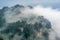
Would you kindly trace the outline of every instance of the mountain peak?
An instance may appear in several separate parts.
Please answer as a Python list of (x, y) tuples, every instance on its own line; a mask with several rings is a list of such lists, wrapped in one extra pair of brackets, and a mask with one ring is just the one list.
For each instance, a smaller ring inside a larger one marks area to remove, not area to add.
[(18, 7), (25, 7), (22, 5), (16, 4), (18, 5), (13, 6), (17, 8)]

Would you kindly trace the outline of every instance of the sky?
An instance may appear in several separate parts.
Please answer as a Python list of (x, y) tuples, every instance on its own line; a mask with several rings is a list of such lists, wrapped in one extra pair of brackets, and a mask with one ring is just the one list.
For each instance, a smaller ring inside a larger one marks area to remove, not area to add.
[(48, 7), (49, 6), (53, 8), (60, 8), (60, 0), (0, 0), (0, 8), (3, 8), (5, 6), (12, 6), (17, 4), (26, 5), (24, 6), (29, 5), (33, 5), (31, 6), (38, 5), (42, 5)]

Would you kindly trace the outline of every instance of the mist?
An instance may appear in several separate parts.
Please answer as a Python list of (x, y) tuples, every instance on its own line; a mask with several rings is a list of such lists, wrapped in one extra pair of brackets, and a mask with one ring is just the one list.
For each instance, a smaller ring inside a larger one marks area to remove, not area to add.
[[(31, 24), (31, 23), (34, 24), (35, 22), (39, 22), (39, 20), (37, 19), (37, 16), (42, 16), (47, 19), (51, 22), (52, 28), (53, 30), (51, 30), (52, 32), (50, 32), (51, 35), (52, 37), (51, 37), (52, 39), (49, 40), (57, 40), (55, 38), (56, 36), (60, 38), (60, 11), (58, 11), (58, 9), (54, 9), (52, 7), (43, 7), (43, 6), (39, 6), (39, 5), (35, 6), (31, 8), (30, 7), (22, 7), (20, 8), (20, 7), (13, 9), (13, 7), (11, 7), (5, 10), (4, 12), (4, 17), (6, 21), (6, 24), (8, 24), (8, 23), (13, 23), (18, 21), (26, 20), (28, 24)], [(33, 18), (33, 20), (31, 22), (29, 18)], [(19, 13), (17, 14), (17, 12)], [(18, 11), (17, 10), (18, 10)], [(34, 18), (35, 17), (35, 18)], [(54, 37), (53, 36), (54, 36)], [(53, 37), (53, 38), (52, 37)]]
[(60, 30), (59, 32), (60, 28), (60, 20), (59, 22), (60, 18), (60, 11), (59, 11), (56, 9), (52, 9), (51, 7), (45, 8), (41, 6), (36, 6), (35, 8), (34, 6), (33, 12), (39, 15), (41, 15), (48, 19), (51, 23), (52, 25), (53, 30), (54, 29), (58, 36), (60, 34)]
[[(60, 30), (59, 32), (60, 26), (60, 11), (56, 10), (58, 9), (53, 9), (50, 7), (37, 6), (33, 7), (32, 9), (28, 7), (27, 7), (23, 9), (22, 10), (18, 8), (20, 10), (18, 11), (22, 13), (16, 15), (16, 12), (17, 8), (15, 11), (7, 10), (9, 11), (5, 12), (5, 16), (6, 20), (8, 23), (11, 22), (15, 22), (19, 20), (20, 20), (25, 17), (27, 18), (32, 15), (39, 16), (43, 16), (48, 19), (51, 23), (52, 24), (52, 28), (56, 31), (56, 33), (60, 34)], [(20, 18), (21, 16), (21, 19)]]

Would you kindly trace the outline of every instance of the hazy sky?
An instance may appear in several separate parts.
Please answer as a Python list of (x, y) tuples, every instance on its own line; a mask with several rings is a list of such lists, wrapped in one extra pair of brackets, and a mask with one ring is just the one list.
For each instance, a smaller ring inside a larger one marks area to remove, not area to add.
[(12, 6), (17, 4), (26, 5), (41, 5), (46, 6), (50, 6), (54, 8), (60, 8), (60, 0), (0, 0), (0, 8), (4, 7), (5, 6)]

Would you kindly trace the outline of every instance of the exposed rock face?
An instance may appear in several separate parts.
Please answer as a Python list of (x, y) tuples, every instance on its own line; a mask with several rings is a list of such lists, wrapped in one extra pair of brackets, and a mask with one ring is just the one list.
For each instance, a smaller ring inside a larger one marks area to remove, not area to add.
[[(51, 30), (51, 23), (46, 19), (42, 16), (31, 15), (33, 14), (29, 15), (29, 16), (23, 13), (21, 13), (21, 11), (22, 9), (24, 13), (25, 7), (21, 5), (17, 5), (15, 6), (8, 8), (10, 7), (4, 7), (4, 8), (0, 10), (0, 15), (1, 13), (0, 18), (1, 18), (0, 21), (0, 37), (4, 38), (2, 39), (1, 40), (5, 39), (3, 40), (48, 40), (49, 33), (48, 32), (50, 28)], [(32, 8), (30, 9), (34, 8), (30, 6), (27, 8)], [(28, 14), (29, 14), (29, 13), (28, 12)], [(7, 18), (6, 19), (6, 17), (7, 17)], [(13, 23), (13, 21), (14, 21), (14, 22)], [(2, 29), (1, 30), (1, 28), (2, 28)]]

